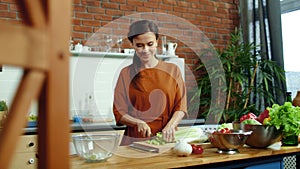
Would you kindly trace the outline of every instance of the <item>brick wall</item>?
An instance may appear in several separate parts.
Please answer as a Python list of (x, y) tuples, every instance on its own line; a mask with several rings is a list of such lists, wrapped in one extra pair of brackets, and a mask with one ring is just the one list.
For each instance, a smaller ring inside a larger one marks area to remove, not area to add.
[[(212, 44), (214, 48), (221, 49), (227, 44), (230, 37), (230, 34), (239, 23), (238, 8), (238, 0), (101, 0), (73, 0), (72, 27), (72, 38), (75, 44), (78, 42), (92, 46), (104, 46), (103, 41), (106, 33), (117, 39), (119, 35), (124, 35), (123, 39), (128, 31), (128, 25), (137, 17), (136, 14), (146, 12), (152, 12), (153, 15), (141, 14), (138, 18), (152, 19), (158, 22), (162, 34), (167, 35), (167, 39), (178, 43), (178, 47), (175, 53), (180, 57), (185, 58), (186, 68), (186, 81), (188, 89), (195, 86), (195, 79), (200, 76), (193, 71), (200, 59), (190, 47), (192, 45), (197, 45), (197, 43), (194, 44), (195, 39), (191, 38), (189, 40), (185, 37), (189, 36), (194, 37), (193, 33), (189, 32), (187, 25), (193, 25), (202, 32), (201, 36), (205, 35)], [(21, 22), (23, 13), (19, 11), (14, 0), (0, 0), (0, 20), (8, 20), (13, 23)], [(122, 47), (125, 48), (130, 47), (128, 41), (124, 40)], [(156, 17), (158, 12), (163, 15)], [(105, 29), (109, 27), (111, 29)]]

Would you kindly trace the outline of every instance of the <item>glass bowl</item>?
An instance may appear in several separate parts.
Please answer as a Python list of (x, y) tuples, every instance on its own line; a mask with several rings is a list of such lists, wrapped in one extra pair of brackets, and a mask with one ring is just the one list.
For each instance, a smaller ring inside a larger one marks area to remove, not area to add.
[(119, 147), (120, 135), (121, 134), (81, 134), (79, 135), (73, 135), (72, 138), (77, 155), (88, 162), (103, 162), (110, 158), (117, 149)]

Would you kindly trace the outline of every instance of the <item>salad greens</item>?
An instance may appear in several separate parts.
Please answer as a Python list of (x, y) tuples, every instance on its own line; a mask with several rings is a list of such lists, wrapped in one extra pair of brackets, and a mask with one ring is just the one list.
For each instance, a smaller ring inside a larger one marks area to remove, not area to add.
[[(177, 141), (181, 140), (185, 142), (204, 142), (208, 139), (207, 137), (201, 128), (195, 127), (191, 127), (189, 128), (184, 128), (180, 129), (175, 132), (175, 141)], [(167, 143), (166, 140), (163, 139), (162, 134), (163, 133), (159, 132), (155, 134), (157, 135), (151, 139), (146, 141), (146, 143), (154, 145), (163, 145)]]
[(284, 137), (289, 136), (296, 135), (296, 136), (300, 134), (300, 107), (294, 107), (291, 102), (285, 102), (284, 105), (273, 104), (272, 108), (266, 108), (269, 110), (270, 120), (270, 121), (266, 124), (275, 126), (278, 129), (282, 130), (283, 134)]
[(148, 144), (157, 145), (163, 145), (167, 143), (166, 140), (163, 139), (162, 134), (161, 132), (158, 132), (155, 137), (151, 139), (146, 141)]
[(223, 124), (219, 125), (217, 129), (220, 130), (225, 128), (232, 129), (233, 129), (233, 127), (232, 123), (221, 123)]

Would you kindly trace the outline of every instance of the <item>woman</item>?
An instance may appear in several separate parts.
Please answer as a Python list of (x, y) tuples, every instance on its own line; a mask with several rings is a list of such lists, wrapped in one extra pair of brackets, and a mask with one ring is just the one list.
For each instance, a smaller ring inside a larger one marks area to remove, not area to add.
[(151, 21), (145, 20), (141, 20), (133, 23), (129, 29), (128, 38), (135, 50), (132, 64), (122, 69), (117, 82), (114, 94), (114, 99), (113, 110), (117, 125), (127, 125), (121, 144), (122, 145), (127, 145), (135, 141), (145, 140), (159, 132), (162, 132), (163, 137), (166, 141), (171, 142), (175, 140), (174, 134), (178, 124), (187, 113), (186, 90), (179, 68), (174, 64), (161, 61), (156, 58), (156, 53), (158, 42), (158, 26)]

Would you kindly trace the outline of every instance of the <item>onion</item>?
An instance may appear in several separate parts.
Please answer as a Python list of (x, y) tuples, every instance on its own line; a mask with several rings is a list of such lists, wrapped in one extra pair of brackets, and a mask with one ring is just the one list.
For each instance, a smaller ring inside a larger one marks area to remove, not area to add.
[(192, 152), (192, 146), (186, 142), (184, 141), (180, 141), (182, 140), (178, 141), (175, 145), (173, 149), (173, 152), (178, 156), (186, 157), (190, 155)]

